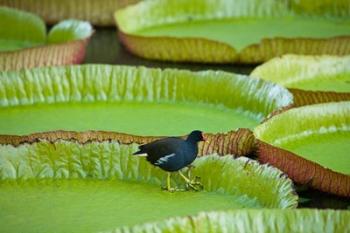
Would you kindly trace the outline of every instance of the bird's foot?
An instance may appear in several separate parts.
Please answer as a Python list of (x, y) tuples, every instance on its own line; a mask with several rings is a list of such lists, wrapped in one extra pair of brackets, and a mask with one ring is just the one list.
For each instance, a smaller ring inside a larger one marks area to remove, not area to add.
[(183, 178), (185, 182), (185, 186), (187, 190), (191, 190), (198, 191), (203, 190), (203, 186), (200, 181), (200, 177), (197, 176), (193, 179), (191, 179), (182, 174), (181, 170), (180, 172), (179, 170), (179, 175)]
[(200, 177), (196, 176), (194, 179), (190, 180), (187, 183), (186, 181), (186, 186), (187, 190), (190, 190), (191, 189), (195, 191), (200, 191), (204, 189), (203, 185), (200, 181)]

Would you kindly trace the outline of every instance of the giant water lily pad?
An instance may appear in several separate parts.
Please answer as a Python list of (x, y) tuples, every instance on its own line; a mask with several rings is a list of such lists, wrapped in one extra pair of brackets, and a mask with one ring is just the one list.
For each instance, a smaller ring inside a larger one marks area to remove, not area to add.
[[(113, 131), (146, 136), (186, 135), (195, 128), (210, 133), (222, 133), (240, 128), (253, 128), (266, 116), (277, 109), (288, 106), (292, 103), (292, 96), (287, 90), (277, 85), (239, 75), (218, 71), (191, 72), (184, 70), (139, 68), (123, 66), (95, 65), (35, 69), (18, 72), (5, 72), (0, 74), (0, 134), (17, 135), (23, 135), (38, 132), (60, 130), (80, 131), (93, 130)], [(215, 143), (223, 144), (230, 141), (233, 137), (222, 140), (219, 134)]]
[(301, 105), (346, 100), (350, 100), (350, 56), (309, 56), (287, 55), (282, 57), (273, 59), (254, 69), (250, 76), (259, 78), (285, 86), (292, 92), (295, 98), (295, 105)]
[[(223, 0), (218, 1), (202, 0), (189, 1), (185, 0), (158, 0), (154, 1), (143, 1), (139, 3), (117, 11), (115, 17), (120, 30), (120, 37), (130, 51), (140, 56), (153, 59), (177, 61), (212, 62), (218, 63), (229, 62), (254, 63), (265, 61), (273, 57), (287, 53), (306, 54), (334, 54), (341, 55), (350, 53), (349, 11), (345, 12), (341, 5), (334, 5), (329, 1), (321, 6), (327, 9), (321, 15), (318, 8), (310, 4), (293, 4), (289, 1), (281, 1), (271, 0), (267, 1)], [(349, 9), (349, 1), (346, 8)]]
[(123, 7), (129, 4), (137, 2), (139, 0), (101, 0), (97, 1), (93, 0), (28, 0), (24, 1), (20, 0), (0, 0), (0, 5), (5, 6), (16, 8), (23, 10), (32, 12), (42, 17), (48, 24), (53, 24), (65, 19), (73, 18), (81, 20), (85, 20), (89, 21), (95, 25), (104, 26), (114, 26), (113, 14), (115, 10)]
[(40, 66), (59, 65), (81, 63), (85, 55), (85, 48), (93, 31), (91, 25), (87, 22), (75, 20), (66, 20), (61, 22), (54, 26), (47, 35), (44, 22), (36, 15), (26, 12), (0, 6), (0, 70), (18, 70), (24, 68), (30, 68)]
[(104, 231), (104, 233), (151, 233), (166, 232), (189, 233), (205, 232), (210, 233), (237, 232), (268, 232), (272, 233), (287, 232), (302, 232), (317, 233), (321, 232), (338, 233), (350, 231), (348, 221), (350, 217), (350, 211), (318, 210), (303, 209), (301, 210), (268, 210), (240, 210), (220, 212), (204, 212), (194, 216), (172, 218), (162, 221), (134, 226), (129, 228), (125, 227), (114, 230)]
[(308, 106), (292, 109), (273, 117), (267, 121), (255, 128), (254, 133), (256, 137), (260, 140), (258, 157), (263, 162), (269, 163), (279, 168), (288, 174), (288, 176), (298, 183), (307, 184), (319, 190), (332, 193), (343, 196), (350, 197), (350, 159), (349, 155), (350, 147), (350, 102), (345, 102), (322, 104)]
[[(264, 165), (260, 165), (256, 162), (243, 157), (235, 160), (231, 156), (221, 157), (215, 155), (202, 157), (196, 160), (193, 175), (200, 176), (204, 187), (204, 191), (198, 192), (180, 192), (172, 193), (160, 190), (166, 172), (150, 165), (145, 159), (132, 155), (137, 149), (137, 143), (122, 144), (117, 141), (90, 142), (82, 144), (73, 140), (46, 140), (38, 138), (36, 143), (24, 143), (18, 146), (10, 144), (3, 144), (6, 138), (2, 136), (0, 150), (0, 224), (2, 231), (10, 233), (15, 232), (99, 232), (122, 226), (158, 220), (174, 216), (184, 216), (206, 210), (224, 210), (240, 208), (294, 208), (297, 204), (297, 197), (294, 193), (291, 180), (286, 177), (278, 169)], [(174, 174), (173, 181), (179, 187), (183, 186), (181, 179)]]

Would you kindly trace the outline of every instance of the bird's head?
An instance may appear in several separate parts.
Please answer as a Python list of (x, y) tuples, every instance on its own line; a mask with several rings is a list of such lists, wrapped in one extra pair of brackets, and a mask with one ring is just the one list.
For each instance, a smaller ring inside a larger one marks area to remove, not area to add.
[(200, 141), (205, 141), (205, 138), (202, 131), (196, 130), (195, 130), (191, 132), (187, 138), (187, 141), (195, 142), (196, 143)]

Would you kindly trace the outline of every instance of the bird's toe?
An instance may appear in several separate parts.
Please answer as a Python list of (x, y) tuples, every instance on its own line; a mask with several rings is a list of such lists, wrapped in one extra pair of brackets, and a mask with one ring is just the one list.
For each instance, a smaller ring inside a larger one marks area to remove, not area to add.
[(204, 187), (203, 187), (202, 183), (198, 182), (200, 181), (195, 181), (193, 180), (191, 181), (186, 183), (186, 189), (189, 190), (199, 191), (203, 190)]

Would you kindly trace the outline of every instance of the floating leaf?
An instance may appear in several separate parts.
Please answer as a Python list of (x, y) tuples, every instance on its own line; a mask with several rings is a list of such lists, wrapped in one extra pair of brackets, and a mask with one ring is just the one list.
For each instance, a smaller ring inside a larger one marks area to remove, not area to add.
[(25, 12), (5, 7), (0, 7), (0, 70), (4, 71), (11, 70), (19, 70), (25, 68), (29, 68), (41, 66), (72, 64), (80, 63), (84, 60), (86, 46), (89, 38), (93, 32), (91, 25), (89, 23), (75, 20), (66, 20), (61, 22), (53, 27), (48, 36), (46, 34), (46, 30), (44, 22), (38, 16)]
[(335, 101), (350, 100), (350, 56), (309, 56), (287, 55), (280, 58), (275, 58), (255, 68), (251, 74), (252, 77), (256, 77), (282, 85), (288, 88), (293, 93), (295, 101), (295, 105), (299, 106), (318, 103)]
[(282, 107), (292, 104), (292, 96), (287, 90), (277, 85), (239, 75), (218, 71), (191, 72), (186, 70), (138, 68), (123, 66), (97, 65), (83, 65), (53, 68), (44, 68), (15, 72), (6, 72), (0, 73), (0, 120), (0, 134), (23, 135), (39, 132), (62, 130), (77, 131), (98, 130), (113, 131), (146, 136), (186, 135), (196, 128), (208, 133), (215, 133), (212, 141), (205, 144), (203, 150), (210, 153), (215, 152), (222, 154), (229, 153), (240, 155), (253, 151), (253, 138), (249, 130), (242, 130), (225, 134), (229, 131), (235, 131), (239, 128), (254, 128), (265, 116)]
[(350, 147), (350, 102), (339, 102), (335, 103), (320, 104), (291, 109), (273, 117), (254, 129), (254, 133), (258, 141), (258, 159), (264, 163), (268, 163), (282, 170), (292, 179), (296, 182), (302, 184), (307, 184), (316, 189), (342, 196), (350, 197), (350, 159), (349, 155)]
[(317, 233), (321, 232), (336, 233), (346, 232), (350, 231), (348, 220), (350, 217), (350, 211), (319, 210), (303, 209), (298, 210), (240, 210), (221, 212), (204, 212), (194, 216), (171, 218), (167, 220), (130, 227), (125, 227), (114, 230), (106, 231), (102, 233), (155, 233), (162, 232), (195, 233), (199, 232), (212, 233), (237, 232), (268, 232), (272, 233), (285, 232), (302, 232)]
[[(193, 214), (206, 210), (219, 210), (241, 208), (296, 208), (298, 198), (294, 192), (292, 182), (277, 169), (269, 166), (259, 164), (255, 161), (242, 157), (238, 159), (234, 159), (230, 156), (221, 157), (213, 155), (197, 159), (194, 164), (193, 175), (200, 176), (205, 190), (201, 192), (181, 192), (171, 193), (161, 190), (162, 181), (166, 173), (152, 166), (144, 158), (131, 155), (137, 150), (137, 144), (123, 144), (113, 141), (93, 142), (82, 144), (73, 141), (61, 140), (54, 142), (39, 140), (35, 143), (16, 146), (1, 144), (0, 149), (0, 196), (1, 214), (0, 223), (1, 229), (5, 232), (99, 232), (121, 226), (159, 220), (169, 217)], [(183, 184), (180, 178), (174, 174), (172, 182), (180, 188)]]
[(177, 61), (203, 62), (208, 63), (259, 63), (280, 55), (291, 53), (296, 54), (321, 54), (344, 55), (350, 53), (350, 21), (349, 0), (341, 4), (334, 4), (330, 1), (320, 1), (324, 10), (314, 7), (308, 7), (312, 4), (297, 4), (301, 1), (253, 0), (249, 1), (243, 0), (220, 0), (216, 1), (206, 0), (156, 0), (154, 1), (144, 1), (117, 11), (115, 16), (119, 30), (120, 38), (128, 49), (133, 53), (139, 56), (151, 59)]

